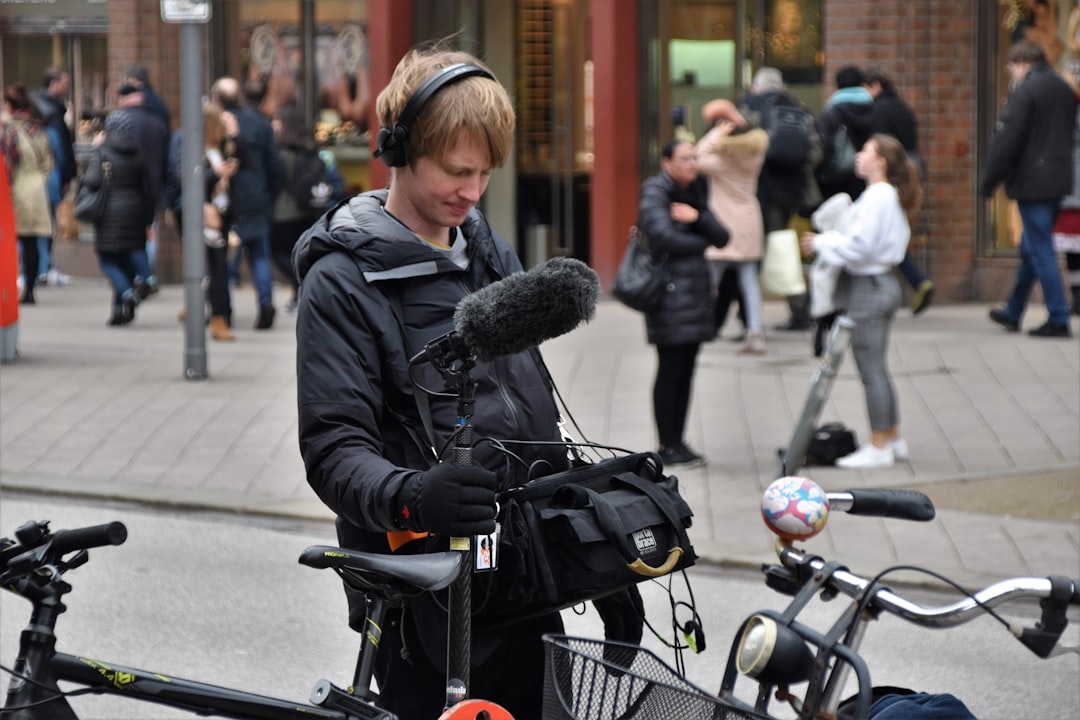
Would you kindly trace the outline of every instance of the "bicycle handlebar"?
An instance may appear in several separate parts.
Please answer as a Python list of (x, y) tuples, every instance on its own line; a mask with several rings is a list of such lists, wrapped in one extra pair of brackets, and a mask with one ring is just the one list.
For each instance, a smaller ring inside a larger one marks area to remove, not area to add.
[(932, 502), (924, 493), (912, 490), (894, 489), (881, 490), (869, 489), (862, 489), (843, 492), (827, 492), (830, 510), (844, 511), (850, 514), (920, 521), (929, 521), (935, 518), (936, 512)]
[(52, 534), (52, 549), (59, 554), (64, 554), (73, 551), (105, 546), (123, 544), (127, 537), (127, 530), (125, 525), (117, 520), (106, 524), (70, 530), (57, 531)]
[[(1043, 611), (1042, 618), (1034, 629), (1010, 624), (1009, 629), (1023, 644), (1041, 657), (1073, 651), (1075, 648), (1056, 648), (1057, 641), (1065, 627), (1064, 609), (1069, 605), (1080, 605), (1080, 580), (1058, 576), (1013, 578), (997, 582), (955, 602), (943, 605), (924, 607), (882, 586), (844, 569), (832, 571), (828, 586), (852, 598), (861, 598), (868, 591), (873, 593), (872, 606), (918, 625), (936, 628), (954, 627), (963, 624), (984, 613), (988, 609), (1019, 599), (1040, 599)], [(805, 553), (787, 543), (777, 542), (777, 553), (783, 566), (796, 571), (820, 572), (827, 564), (823, 558)]]

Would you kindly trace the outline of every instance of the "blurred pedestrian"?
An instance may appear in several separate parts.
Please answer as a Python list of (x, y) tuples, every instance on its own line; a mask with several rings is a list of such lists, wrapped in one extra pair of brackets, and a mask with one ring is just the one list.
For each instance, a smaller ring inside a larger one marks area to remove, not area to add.
[(164, 198), (169, 141), (169, 126), (160, 113), (147, 104), (146, 100), (148, 91), (142, 83), (129, 81), (121, 85), (118, 91), (118, 106), (127, 111), (126, 119), (132, 124), (136, 138), (138, 151), (146, 172), (147, 193), (153, 198), (155, 209), (146, 225), (143, 245), (131, 254), (136, 267), (136, 291), (140, 299), (145, 299), (159, 290), (158, 282), (152, 268), (148, 243), (152, 246), (157, 241), (154, 226), (157, 208), (161, 206)]
[(272, 327), (276, 312), (272, 297), (272, 275), (270, 261), (270, 234), (274, 206), (280, 187), (282, 172), (281, 162), (270, 121), (259, 112), (257, 108), (241, 104), (241, 86), (235, 78), (223, 77), (215, 81), (211, 90), (211, 98), (235, 117), (239, 130), (236, 140), (242, 162), (238, 171), (230, 183), (231, 217), (231, 230), (236, 232), (248, 260), (256, 292), (258, 309), (255, 329), (264, 330)]
[(864, 85), (864, 75), (861, 69), (854, 65), (846, 65), (837, 71), (835, 78), (837, 90), (830, 95), (823, 111), (819, 114), (816, 125), (822, 143), (822, 159), (817, 175), (821, 194), (825, 200), (837, 193), (846, 192), (854, 201), (866, 185), (853, 168), (836, 176), (826, 175), (826, 170), (831, 166), (836, 148), (835, 138), (843, 130), (855, 150), (861, 149), (874, 130), (873, 98)]
[(51, 218), (53, 222), (53, 231), (39, 239), (39, 256), (38, 279), (41, 284), (62, 285), (68, 278), (60, 272), (53, 256), (54, 238), (59, 232), (57, 221), (57, 207), (66, 195), (76, 175), (76, 165), (73, 140), (66, 116), (67, 110), (66, 101), (70, 88), (70, 75), (62, 69), (51, 66), (44, 70), (42, 87), (30, 96), (43, 118), (55, 166), (48, 179), (48, 188)]
[(685, 443), (685, 428), (697, 355), (702, 343), (712, 339), (715, 331), (709, 267), (703, 253), (709, 247), (723, 247), (729, 240), (728, 231), (709, 210), (708, 181), (698, 174), (694, 145), (684, 140), (673, 139), (665, 145), (661, 154), (661, 173), (646, 180), (640, 190), (637, 227), (643, 234), (650, 254), (667, 257), (668, 281), (658, 305), (645, 315), (648, 342), (656, 346), (659, 361), (653, 388), (654, 415), (660, 444), (659, 452), (666, 466), (698, 466), (704, 464), (704, 458)]
[(697, 168), (708, 181), (708, 205), (711, 212), (730, 232), (730, 240), (721, 247), (707, 247), (704, 255), (710, 263), (712, 282), (710, 296), (715, 297), (724, 269), (733, 266), (737, 272), (746, 314), (747, 336), (738, 349), (738, 353), (761, 354), (766, 352), (763, 324), (763, 302), (758, 277), (758, 265), (763, 253), (764, 233), (762, 211), (757, 197), (758, 177), (763, 165), (770, 138), (762, 128), (750, 128), (732, 102), (725, 100), (712, 100), (703, 107), (705, 122), (712, 127), (696, 145)]
[(27, 305), (36, 303), (34, 291), (39, 269), (38, 238), (50, 235), (52, 231), (47, 186), (48, 177), (53, 167), (53, 160), (43, 120), (36, 106), (31, 102), (24, 83), (16, 82), (5, 89), (3, 97), (5, 114), (0, 127), (0, 151), (4, 155), (10, 181), (18, 242), (22, 257), (21, 262), (23, 285), (20, 302)]
[(824, 264), (842, 267), (850, 282), (847, 313), (855, 323), (852, 338), (852, 350), (865, 392), (871, 432), (871, 443), (836, 461), (837, 466), (848, 468), (883, 468), (908, 458), (908, 448), (899, 431), (899, 402), (887, 363), (888, 348), (893, 320), (901, 299), (901, 289), (893, 269), (903, 258), (910, 236), (910, 218), (920, 207), (922, 193), (916, 165), (895, 137), (875, 133), (856, 155), (856, 172), (866, 184), (865, 190), (846, 212), (837, 230), (804, 234), (800, 242), (804, 254), (817, 253)]
[[(786, 90), (781, 71), (772, 67), (762, 67), (754, 74), (749, 94), (740, 100), (737, 107), (750, 127), (761, 128), (769, 132), (770, 144), (757, 184), (757, 195), (763, 217), (766, 242), (769, 233), (789, 228), (793, 215), (810, 213), (822, 200), (814, 172), (822, 157), (821, 141), (816, 128), (813, 113)], [(809, 297), (805, 294), (786, 297), (790, 313), (789, 319), (774, 328), (781, 331), (799, 331), (808, 329), (813, 325), (809, 313)]]
[(1034, 41), (1024, 40), (1013, 45), (1008, 54), (1007, 68), (1014, 86), (998, 122), (979, 184), (980, 195), (990, 198), (999, 184), (1004, 183), (1007, 196), (1017, 201), (1023, 228), (1020, 244), (1020, 262), (1013, 289), (1005, 306), (990, 310), (990, 319), (1012, 333), (1019, 331), (1023, 314), (1036, 280), (1040, 284), (1048, 312), (1047, 323), (1028, 332), (1033, 337), (1070, 338), (1069, 313), (1053, 243), (1052, 234), (1062, 200), (1073, 188), (1073, 138), (1077, 101), (1072, 89), (1048, 64), (1042, 48)]
[[(911, 107), (898, 93), (890, 76), (881, 68), (868, 68), (864, 76), (864, 85), (873, 98), (872, 112), (874, 120), (874, 131), (896, 137), (909, 155), (914, 159), (922, 172), (922, 163), (918, 153), (918, 128), (916, 115)], [(920, 271), (909, 249), (898, 269), (913, 289), (912, 312), (916, 316), (927, 310), (932, 303), (936, 289), (934, 283)]]
[(320, 209), (313, 209), (306, 205), (302, 205), (291, 190), (304, 160), (316, 160), (321, 163), (314, 134), (304, 121), (302, 114), (296, 106), (286, 106), (279, 109), (277, 118), (274, 124), (283, 170), (281, 189), (278, 194), (274, 209), (270, 240), (272, 261), (275, 267), (288, 281), (292, 290), (291, 298), (287, 306), (290, 310), (296, 307), (298, 283), (292, 261), (292, 251), (299, 237), (330, 204), (332, 188), (327, 186), (327, 205)]
[[(91, 190), (107, 185), (105, 212), (95, 224), (95, 248), (101, 269), (113, 288), (112, 311), (107, 322), (109, 326), (127, 325), (133, 321), (140, 298), (135, 285), (139, 269), (136, 253), (145, 250), (146, 228), (152, 222), (157, 205), (157, 196), (153, 191), (152, 173), (141, 151), (137, 119), (131, 109), (120, 109), (109, 113), (105, 120), (103, 138), (99, 138), (80, 182)], [(107, 163), (108, 173), (102, 166)]]

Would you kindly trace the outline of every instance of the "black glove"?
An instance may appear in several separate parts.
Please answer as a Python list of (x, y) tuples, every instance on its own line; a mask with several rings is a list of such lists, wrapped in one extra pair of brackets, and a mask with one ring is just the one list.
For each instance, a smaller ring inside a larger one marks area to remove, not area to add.
[(605, 639), (619, 641), (632, 644), (639, 644), (642, 638), (645, 612), (641, 596), (636, 585), (632, 585), (627, 588), (592, 601), (604, 624)]
[(413, 475), (405, 481), (397, 496), (398, 516), (403, 527), (408, 530), (460, 537), (491, 534), (495, 531), (496, 503), (495, 492), (498, 477), (492, 472), (479, 466), (442, 463), (426, 471)]

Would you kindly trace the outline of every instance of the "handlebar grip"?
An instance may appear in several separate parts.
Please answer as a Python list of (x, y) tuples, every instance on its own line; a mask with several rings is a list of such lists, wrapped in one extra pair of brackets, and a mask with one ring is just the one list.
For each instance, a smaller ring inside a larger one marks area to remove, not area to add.
[(73, 551), (111, 545), (120, 545), (127, 539), (127, 530), (125, 525), (117, 520), (106, 524), (70, 530), (61, 530), (52, 534), (52, 549), (58, 553), (63, 554)]
[(903, 519), (917, 521), (929, 521), (934, 519), (936, 512), (933, 504), (929, 497), (922, 492), (904, 489), (862, 489), (847, 491), (852, 500), (851, 507), (847, 510), (849, 514)]

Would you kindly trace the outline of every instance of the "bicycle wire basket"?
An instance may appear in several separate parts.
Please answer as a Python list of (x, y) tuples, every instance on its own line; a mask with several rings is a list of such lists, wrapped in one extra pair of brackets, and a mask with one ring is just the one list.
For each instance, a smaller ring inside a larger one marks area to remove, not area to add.
[(549, 634), (544, 636), (546, 665), (544, 683), (543, 720), (765, 720), (769, 718), (748, 708), (736, 706), (697, 687), (684, 679), (652, 652), (634, 645), (619, 642), (594, 640)]

